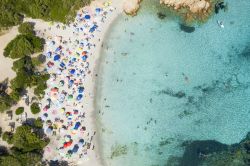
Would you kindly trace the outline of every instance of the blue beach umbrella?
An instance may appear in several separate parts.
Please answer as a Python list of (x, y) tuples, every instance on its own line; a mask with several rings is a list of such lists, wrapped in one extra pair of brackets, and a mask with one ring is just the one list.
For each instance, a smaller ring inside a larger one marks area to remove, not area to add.
[(64, 68), (65, 67), (65, 63), (61, 62), (60, 65), (60, 67)]
[(78, 151), (79, 147), (77, 144), (75, 144), (72, 150), (73, 153), (76, 153)]
[(54, 56), (54, 61), (56, 61), (60, 59), (60, 54), (59, 56), (58, 54)]
[(59, 48), (56, 48), (55, 52), (57, 52), (61, 50), (61, 46), (57, 47)]
[(75, 69), (71, 69), (70, 72), (70, 74), (74, 74), (75, 73)]
[(82, 60), (85, 61), (86, 61), (88, 57), (86, 56), (88, 55), (84, 55), (83, 57), (82, 55)]
[(86, 19), (90, 19), (90, 15), (85, 15), (84, 19), (85, 18)]
[(80, 93), (77, 97), (77, 99), (78, 101), (82, 99), (83, 95), (81, 94)]
[(79, 126), (80, 128), (81, 123), (80, 122), (76, 122), (75, 127), (74, 125), (74, 130), (78, 130)]
[(84, 91), (84, 87), (79, 87), (78, 89), (78, 93), (83, 93)]
[(98, 13), (100, 13), (101, 9), (102, 8), (97, 8), (94, 10)]
[(52, 53), (51, 52), (47, 52), (46, 56), (47, 54), (47, 58), (48, 56), (50, 58)]
[(70, 80), (69, 82), (69, 86), (72, 86), (74, 82), (74, 80)]

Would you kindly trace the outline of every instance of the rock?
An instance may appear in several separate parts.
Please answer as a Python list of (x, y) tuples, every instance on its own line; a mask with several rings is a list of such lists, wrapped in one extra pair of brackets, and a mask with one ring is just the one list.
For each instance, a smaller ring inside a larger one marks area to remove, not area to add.
[(124, 3), (123, 8), (124, 12), (129, 15), (135, 16), (136, 15), (139, 8), (140, 8), (140, 4), (141, 0), (126, 0)]
[(187, 33), (191, 33), (195, 31), (195, 27), (191, 27), (183, 24), (181, 24), (179, 25), (181, 30)]
[(168, 5), (166, 6), (172, 7), (176, 10), (180, 9), (181, 8), (189, 8), (189, 9), (192, 13), (196, 13), (201, 11), (205, 11), (209, 9), (210, 5), (210, 3), (208, 1), (204, 0), (160, 0), (160, 3), (163, 4)]

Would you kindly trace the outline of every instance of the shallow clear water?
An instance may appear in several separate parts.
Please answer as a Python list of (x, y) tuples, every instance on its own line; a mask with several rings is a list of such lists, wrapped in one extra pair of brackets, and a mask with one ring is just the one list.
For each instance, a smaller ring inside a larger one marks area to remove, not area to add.
[[(180, 156), (184, 153), (181, 145), (184, 141), (213, 139), (228, 144), (239, 142), (250, 129), (250, 54), (250, 19), (249, 15), (250, 7), (249, 0), (234, 1), (228, 0), (229, 10), (214, 16), (204, 25), (196, 26), (194, 33), (186, 33), (181, 31), (177, 20), (167, 18), (161, 21), (157, 16), (157, 8), (151, 9), (143, 7), (138, 16), (133, 18), (122, 16), (115, 22), (107, 36), (103, 51), (98, 90), (97, 108), (103, 157), (105, 164), (109, 166), (148, 166), (157, 165), (161, 166), (167, 163), (170, 156)], [(221, 29), (217, 24), (217, 20), (223, 20), (225, 28)], [(142, 4), (147, 6), (147, 0)]]

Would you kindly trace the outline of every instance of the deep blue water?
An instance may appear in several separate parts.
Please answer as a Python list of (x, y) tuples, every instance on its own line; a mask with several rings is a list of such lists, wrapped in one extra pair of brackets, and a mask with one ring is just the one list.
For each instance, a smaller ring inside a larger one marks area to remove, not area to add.
[[(249, 0), (227, 0), (229, 8), (227, 12), (221, 12), (209, 19), (207, 23), (200, 25), (196, 25), (194, 33), (186, 33), (180, 30), (178, 20), (167, 17), (163, 20), (157, 17), (157, 7), (152, 8), (142, 7), (138, 15), (132, 18), (124, 15), (118, 18), (110, 30), (104, 45), (100, 70), (100, 77), (98, 88), (97, 112), (98, 116), (103, 158), (107, 166), (150, 166), (157, 165), (162, 166), (166, 164), (171, 156), (182, 156), (184, 148), (180, 145), (186, 140), (205, 140), (210, 139), (219, 141), (223, 143), (230, 144), (238, 142), (245, 137), (246, 133), (250, 130), (250, 24), (250, 5)], [(217, 20), (224, 21), (225, 29), (220, 28), (217, 24)], [(118, 156), (112, 156), (112, 152), (117, 152)], [(142, 4), (147, 6), (147, 0)]]

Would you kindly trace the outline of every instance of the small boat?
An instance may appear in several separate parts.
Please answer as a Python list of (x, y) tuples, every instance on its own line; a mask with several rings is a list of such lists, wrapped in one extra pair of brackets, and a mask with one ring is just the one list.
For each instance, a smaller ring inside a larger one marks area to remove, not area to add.
[(223, 22), (218, 20), (217, 23), (221, 28), (224, 28)]

